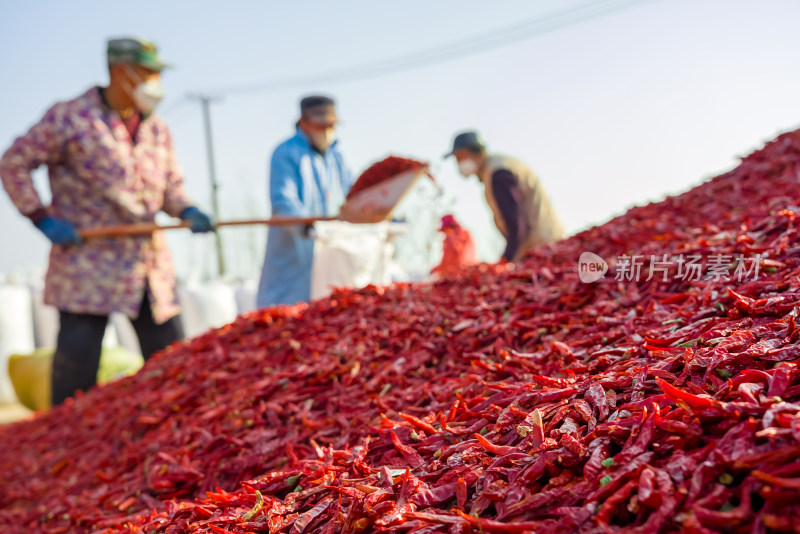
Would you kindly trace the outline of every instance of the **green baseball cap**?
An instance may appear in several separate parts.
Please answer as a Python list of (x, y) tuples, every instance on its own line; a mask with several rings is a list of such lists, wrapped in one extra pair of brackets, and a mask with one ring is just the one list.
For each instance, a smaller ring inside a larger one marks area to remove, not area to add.
[(152, 42), (143, 38), (129, 37), (121, 38), (110, 39), (107, 44), (107, 50), (108, 64), (113, 65), (123, 63), (139, 65), (156, 71), (160, 71), (171, 66), (162, 61), (159, 56), (157, 46)]

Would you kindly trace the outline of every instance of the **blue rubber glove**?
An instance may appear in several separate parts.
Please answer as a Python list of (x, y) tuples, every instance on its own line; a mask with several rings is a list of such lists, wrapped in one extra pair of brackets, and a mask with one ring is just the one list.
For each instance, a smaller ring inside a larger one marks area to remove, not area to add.
[(187, 207), (180, 214), (180, 218), (185, 221), (189, 222), (192, 233), (203, 233), (215, 231), (214, 223), (210, 217), (195, 207)]
[(77, 230), (72, 224), (67, 221), (48, 216), (39, 221), (36, 225), (53, 244), (60, 245), (78, 245), (82, 243), (81, 238)]

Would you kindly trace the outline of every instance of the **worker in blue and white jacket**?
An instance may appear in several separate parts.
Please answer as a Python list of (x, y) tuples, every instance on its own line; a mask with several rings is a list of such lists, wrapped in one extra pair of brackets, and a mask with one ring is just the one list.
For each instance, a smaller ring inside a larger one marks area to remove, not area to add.
[[(353, 182), (353, 176), (346, 166), (337, 145), (335, 130), (337, 119), (334, 100), (323, 96), (310, 96), (302, 99), (300, 103), (301, 116), (294, 136), (278, 146), (273, 153), (270, 170), (270, 197), (273, 217), (308, 217), (337, 215)], [(266, 254), (257, 297), (258, 307), (264, 307), (282, 304), (293, 304), (310, 299), (314, 238), (313, 226), (274, 226), (269, 229)]]

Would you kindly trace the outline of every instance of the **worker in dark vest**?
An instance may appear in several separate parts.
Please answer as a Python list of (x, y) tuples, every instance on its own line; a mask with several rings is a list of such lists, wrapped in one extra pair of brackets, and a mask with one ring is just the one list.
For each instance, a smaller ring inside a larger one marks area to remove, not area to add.
[(498, 229), (507, 240), (503, 258), (509, 261), (517, 261), (533, 248), (560, 240), (563, 236), (563, 227), (537, 176), (523, 162), (511, 157), (488, 153), (484, 142), (477, 132), (469, 131), (458, 134), (455, 138), (452, 149), (444, 157), (455, 156), (460, 174), (466, 178), (476, 174), (484, 186), (486, 199)]

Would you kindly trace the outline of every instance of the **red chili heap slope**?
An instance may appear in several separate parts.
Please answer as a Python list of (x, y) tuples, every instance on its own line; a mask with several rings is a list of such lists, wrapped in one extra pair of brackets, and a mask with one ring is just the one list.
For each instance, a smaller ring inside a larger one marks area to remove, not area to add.
[[(301, 308), (256, 312), (159, 355), (135, 376), (96, 390), (35, 420), (0, 428), (0, 524), (5, 532), (296, 532), (365, 532), (391, 530), (410, 532), (743, 532), (792, 531), (800, 521), (800, 330), (796, 322), (800, 291), (800, 237), (794, 221), (800, 192), (800, 132), (791, 132), (745, 159), (739, 168), (679, 196), (642, 207), (531, 256), (523, 265), (482, 267), (443, 283), (343, 292)], [(648, 262), (639, 281), (615, 282), (612, 271), (604, 282), (581, 284), (575, 264), (585, 250), (610, 259), (622, 254), (766, 256), (757, 278), (681, 281), (674, 262), (647, 282)]]

